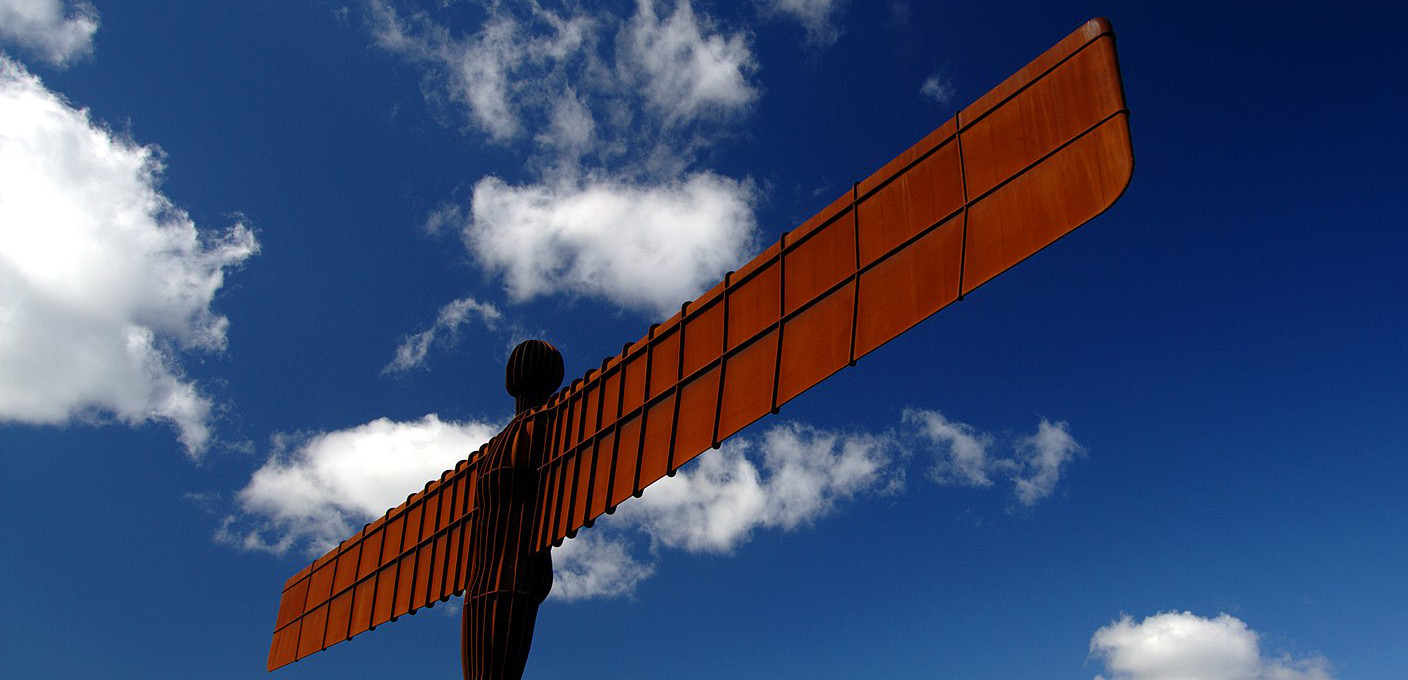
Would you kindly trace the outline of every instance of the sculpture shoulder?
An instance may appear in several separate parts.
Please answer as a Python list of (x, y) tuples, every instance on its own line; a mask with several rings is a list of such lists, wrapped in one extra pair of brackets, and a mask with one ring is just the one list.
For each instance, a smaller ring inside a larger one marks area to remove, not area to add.
[(553, 422), (551, 412), (524, 415), (510, 426), (513, 431), (512, 452), (512, 464), (515, 468), (535, 470), (542, 464), (546, 455)]

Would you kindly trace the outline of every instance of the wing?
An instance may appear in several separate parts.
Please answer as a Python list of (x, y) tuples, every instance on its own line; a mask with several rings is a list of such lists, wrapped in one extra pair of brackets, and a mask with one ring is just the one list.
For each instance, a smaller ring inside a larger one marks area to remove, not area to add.
[(547, 407), (560, 409), (552, 445), (541, 470), (536, 547), (555, 545), (642, 489), (733, 434), (1104, 211), (1123, 193), (1133, 170), (1128, 121), (1110, 25), (1097, 18), (1076, 31), (866, 179), (706, 293), (556, 395)]
[(475, 454), (406, 500), (287, 580), (282, 594), (267, 666), (271, 671), (413, 611), (464, 591), (464, 560), (474, 505)]

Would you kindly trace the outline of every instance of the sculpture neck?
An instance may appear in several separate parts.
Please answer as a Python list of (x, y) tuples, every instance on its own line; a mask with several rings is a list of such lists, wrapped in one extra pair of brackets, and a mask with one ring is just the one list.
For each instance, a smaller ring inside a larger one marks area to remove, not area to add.
[(540, 396), (518, 395), (515, 399), (515, 415), (521, 414), (536, 408), (546, 403), (547, 397)]

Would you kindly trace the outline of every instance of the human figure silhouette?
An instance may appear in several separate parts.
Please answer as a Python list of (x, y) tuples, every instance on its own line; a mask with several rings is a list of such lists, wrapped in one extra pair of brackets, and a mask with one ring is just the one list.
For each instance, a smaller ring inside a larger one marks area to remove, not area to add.
[(465, 680), (520, 680), (526, 663), (538, 608), (552, 587), (551, 548), (530, 552), (538, 487), (537, 471), (542, 464), (554, 418), (553, 412), (531, 413), (554, 393), (563, 379), (563, 361), (559, 352), (546, 341), (530, 340), (519, 344), (511, 353), (506, 370), (506, 389), (515, 399), (516, 415), (507, 427), (490, 442), (478, 464), (475, 485), (476, 512), (470, 538), (470, 570), (463, 609), (462, 658)]

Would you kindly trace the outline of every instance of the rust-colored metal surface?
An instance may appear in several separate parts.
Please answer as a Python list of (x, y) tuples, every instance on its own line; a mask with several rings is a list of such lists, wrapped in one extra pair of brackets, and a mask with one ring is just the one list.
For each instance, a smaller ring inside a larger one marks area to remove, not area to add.
[(533, 362), (510, 362), (507, 382), (520, 414), (489, 443), (288, 580), (284, 588), (269, 656), (270, 671), (438, 601), (465, 592), (463, 648), (465, 678), (517, 679), (522, 673), (538, 604), (552, 584), (548, 549), (727, 438), (1102, 212), (1121, 195), (1133, 171), (1128, 124), (1110, 24), (1100, 19), (1090, 21), (867, 178), (674, 315), (549, 398), (561, 377), (560, 356), (551, 388), (521, 389)]
[(281, 600), (268, 662), (270, 671), (395, 619), (408, 612), (464, 592), (466, 575), (462, 559), (476, 506), (473, 496), (476, 466), (463, 462), (375, 521), (286, 581)]
[(1132, 173), (1132, 155), (1112, 31), (1105, 20), (1089, 22), (845, 194), (720, 283), (555, 396), (548, 405), (565, 413), (541, 476), (535, 544), (539, 549), (557, 544), (631, 496), (720, 442), (1102, 212), (1121, 195)]

